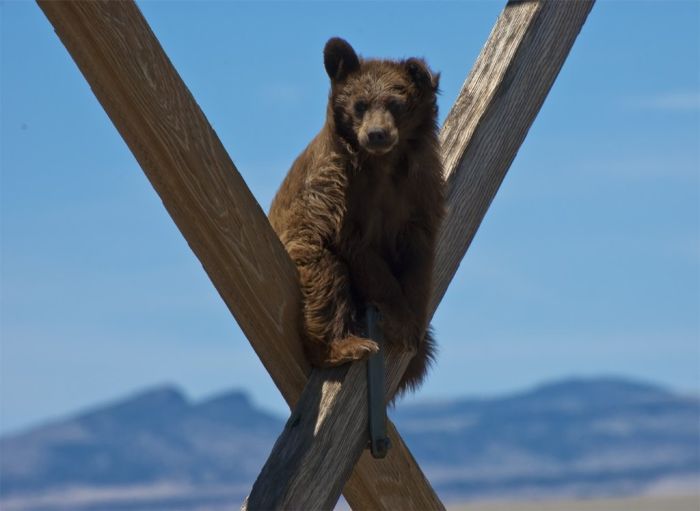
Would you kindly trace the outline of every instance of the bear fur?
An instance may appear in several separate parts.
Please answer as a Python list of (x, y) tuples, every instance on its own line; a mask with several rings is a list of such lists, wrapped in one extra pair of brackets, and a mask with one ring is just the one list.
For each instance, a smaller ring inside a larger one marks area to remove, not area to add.
[(437, 130), (437, 96), (439, 79), (421, 59), (393, 60), (360, 59), (350, 45), (340, 38), (331, 38), (324, 48), (324, 64), (331, 81), (326, 124), (293, 164), (274, 199), (269, 214), (270, 221), (298, 270), (302, 294), (301, 339), (312, 366), (329, 367), (361, 359), (378, 350), (377, 343), (363, 336), (363, 314), (367, 304), (373, 304), (380, 310), (380, 324), (385, 340), (415, 354), (397, 391), (414, 390), (422, 381), (434, 356), (434, 342), (428, 328), (428, 309), (437, 232), (444, 210), (444, 188)]

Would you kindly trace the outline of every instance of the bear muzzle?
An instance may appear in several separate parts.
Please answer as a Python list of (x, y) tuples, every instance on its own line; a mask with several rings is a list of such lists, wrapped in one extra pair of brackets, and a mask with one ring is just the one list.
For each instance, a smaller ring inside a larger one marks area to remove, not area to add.
[(359, 138), (360, 146), (369, 153), (375, 155), (381, 155), (390, 152), (396, 145), (398, 141), (398, 132), (395, 127), (383, 125), (374, 125), (360, 131)]

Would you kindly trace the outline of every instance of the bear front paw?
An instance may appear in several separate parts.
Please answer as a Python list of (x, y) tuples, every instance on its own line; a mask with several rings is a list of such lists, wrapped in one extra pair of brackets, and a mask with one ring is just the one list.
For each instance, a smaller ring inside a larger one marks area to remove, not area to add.
[(326, 359), (322, 365), (329, 367), (337, 366), (346, 363), (364, 359), (379, 351), (379, 345), (374, 341), (361, 337), (350, 335), (348, 337), (331, 342)]

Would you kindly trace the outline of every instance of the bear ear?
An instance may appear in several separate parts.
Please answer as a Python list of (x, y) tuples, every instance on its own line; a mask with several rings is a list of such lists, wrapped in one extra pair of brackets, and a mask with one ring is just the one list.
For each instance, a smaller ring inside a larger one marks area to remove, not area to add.
[(335, 37), (328, 40), (324, 49), (324, 63), (326, 71), (332, 81), (341, 81), (351, 73), (359, 69), (360, 65), (359, 60), (353, 48), (345, 40)]
[(422, 90), (430, 89), (434, 92), (438, 92), (440, 75), (439, 73), (433, 74), (423, 60), (415, 58), (410, 58), (403, 63), (409, 75), (418, 88)]

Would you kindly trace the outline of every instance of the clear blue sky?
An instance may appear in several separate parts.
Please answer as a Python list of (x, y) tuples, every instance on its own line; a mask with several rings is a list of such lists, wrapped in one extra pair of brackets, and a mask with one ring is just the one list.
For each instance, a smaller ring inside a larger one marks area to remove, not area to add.
[[(700, 364), (700, 181), (700, 2), (598, 2), (593, 11), (434, 319), (442, 351), (437, 368), (417, 399), (512, 391), (550, 379), (573, 375), (617, 374), (655, 381), (683, 391), (698, 391)], [(195, 397), (232, 387), (247, 388), (259, 404), (278, 411), (286, 409), (274, 386), (133, 158), (38, 7), (32, 2), (2, 3), (2, 309), (1, 391), (2, 431), (9, 431), (156, 383), (175, 382)], [(443, 119), (504, 4), (500, 2), (344, 3), (140, 2), (143, 13), (265, 210), (290, 164), (323, 123), (328, 84), (320, 52), (328, 36), (342, 35), (362, 54), (387, 57), (424, 56), (442, 75), (441, 115)]]

